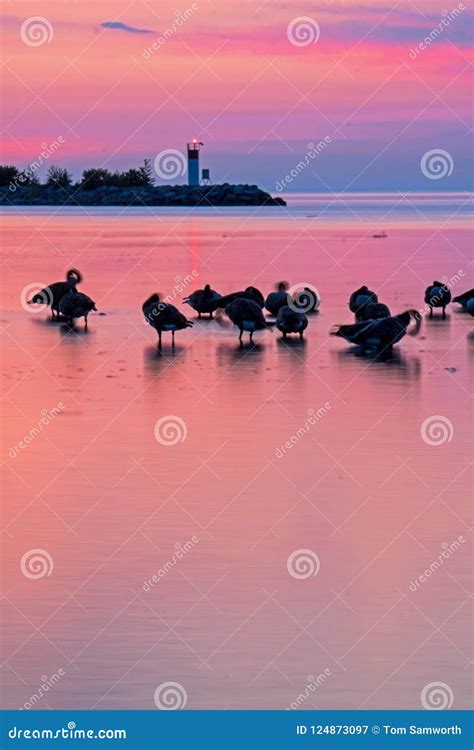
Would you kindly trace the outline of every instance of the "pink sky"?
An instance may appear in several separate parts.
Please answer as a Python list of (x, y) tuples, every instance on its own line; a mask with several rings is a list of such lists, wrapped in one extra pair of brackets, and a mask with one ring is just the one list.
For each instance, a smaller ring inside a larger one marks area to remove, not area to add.
[[(473, 52), (469, 48), (468, 30), (473, 15), (463, 9), (424, 51), (409, 55), (440, 22), (444, 12), (459, 6), (436, 1), (397, 4), (339, 1), (318, 3), (269, 0), (186, 1), (178, 7), (183, 14), (189, 8), (189, 18), (150, 54), (146, 53), (174, 23), (177, 11), (175, 2), (125, 2), (121, 0), (67, 2), (26, 0), (19, 6), (5, 5), (3, 43), (6, 61), (3, 71), (3, 107), (2, 160), (23, 166), (37, 158), (43, 145), (62, 136), (65, 142), (54, 159), (79, 175), (83, 167), (104, 164), (111, 168), (129, 167), (168, 148), (182, 149), (189, 138), (195, 136), (205, 142), (203, 157), (215, 180), (256, 182), (271, 188), (307, 152), (307, 143), (329, 136), (332, 144), (319, 159), (317, 168), (301, 176), (292, 190), (343, 189), (354, 179), (353, 189), (456, 189), (468, 187), (470, 146), (469, 131), (471, 103), (468, 67)], [(427, 184), (419, 170), (420, 156), (437, 147), (451, 152), (456, 166), (448, 184)], [(40, 15), (52, 25), (51, 41), (34, 47), (22, 40), (21, 27), (27, 19)], [(297, 47), (288, 40), (288, 24), (301, 17), (307, 17), (320, 28), (318, 41)], [(129, 29), (103, 27), (107, 23), (125, 24)]]

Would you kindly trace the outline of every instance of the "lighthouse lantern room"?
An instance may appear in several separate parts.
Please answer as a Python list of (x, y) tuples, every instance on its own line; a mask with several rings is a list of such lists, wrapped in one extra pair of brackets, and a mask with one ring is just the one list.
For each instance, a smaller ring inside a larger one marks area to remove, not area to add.
[(200, 181), (199, 156), (200, 147), (205, 144), (194, 139), (192, 141), (187, 143), (188, 169), (188, 186), (200, 186)]

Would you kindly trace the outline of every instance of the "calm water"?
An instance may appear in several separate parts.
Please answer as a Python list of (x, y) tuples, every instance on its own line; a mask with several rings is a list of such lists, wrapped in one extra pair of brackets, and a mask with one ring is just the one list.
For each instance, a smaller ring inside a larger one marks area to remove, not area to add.
[[(352, 321), (346, 303), (351, 290), (367, 282), (394, 311), (423, 307), (423, 288), (435, 278), (451, 279), (456, 294), (469, 288), (470, 235), (465, 195), (445, 196), (434, 206), (422, 196), (397, 206), (398, 197), (345, 198), (350, 207), (301, 196), (287, 209), (186, 212), (106, 209), (10, 211), (3, 216), (3, 473), (2, 683), (4, 708), (17, 708), (29, 701), (46, 677), (60, 676), (35, 704), (35, 708), (154, 708), (154, 690), (164, 682), (175, 681), (187, 692), (187, 708), (285, 708), (303, 694), (302, 708), (419, 708), (422, 687), (432, 682), (445, 682), (454, 696), (453, 708), (468, 708), (471, 679), (469, 611), (470, 525), (470, 477), (469, 372), (473, 357), (472, 318), (451, 307), (446, 321), (425, 319), (419, 338), (405, 337), (391, 362), (372, 362), (354, 355), (343, 341), (327, 336), (332, 324)], [(223, 294), (252, 283), (267, 293), (279, 279), (316, 284), (322, 299), (320, 312), (311, 318), (305, 344), (284, 344), (275, 331), (256, 334), (257, 346), (239, 350), (236, 331), (205, 320), (177, 335), (177, 347), (156, 354), (156, 333), (142, 322), (140, 304), (154, 290), (180, 298), (209, 282)], [(91, 315), (89, 333), (49, 323), (47, 312), (29, 313), (19, 303), (24, 286), (60, 280), (72, 264), (85, 275), (81, 289), (95, 298), (100, 314)], [(289, 574), (286, 560), (296, 550), (311, 550), (317, 574), (299, 580)], [(32, 579), (22, 572), (22, 556), (38, 548), (50, 575)], [(430, 416), (443, 423), (446, 432), (426, 443), (419, 429)], [(177, 425), (155, 438), (155, 423), (170, 416)], [(414, 583), (444, 553), (443, 563), (420, 583)], [(372, 239), (372, 231), (382, 228), (390, 235), (384, 240)], [(159, 582), (143, 585), (161, 570)], [(319, 688), (307, 688), (322, 673)]]

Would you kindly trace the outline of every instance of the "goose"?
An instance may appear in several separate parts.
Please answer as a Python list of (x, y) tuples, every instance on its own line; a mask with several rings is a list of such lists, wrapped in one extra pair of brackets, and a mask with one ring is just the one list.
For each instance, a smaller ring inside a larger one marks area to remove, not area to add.
[(212, 319), (215, 308), (215, 303), (220, 299), (222, 295), (212, 289), (209, 284), (206, 284), (204, 289), (199, 289), (195, 291), (190, 295), (182, 300), (186, 304), (187, 304), (198, 313), (198, 317), (201, 317), (201, 314), (208, 314)]
[(285, 282), (281, 282), (276, 287), (277, 291), (269, 293), (265, 301), (265, 307), (270, 314), (276, 316), (281, 308), (288, 305), (288, 297), (287, 290), (289, 285)]
[(162, 344), (162, 333), (171, 331), (172, 337), (172, 347), (174, 348), (175, 343), (174, 339), (175, 331), (184, 329), (194, 325), (193, 321), (189, 320), (174, 306), (167, 303), (161, 302), (158, 294), (154, 293), (143, 303), (142, 308), (144, 316), (147, 321), (158, 333), (158, 349), (161, 350)]
[(308, 318), (304, 313), (298, 312), (287, 305), (284, 305), (278, 312), (276, 324), (277, 329), (283, 334), (283, 338), (286, 338), (287, 334), (291, 334), (295, 333), (299, 335), (302, 340), (303, 336), (303, 333), (308, 325)]
[(359, 321), (363, 321), (370, 320), (386, 318), (391, 316), (388, 306), (382, 303), (377, 303), (369, 301), (360, 309), (359, 314)]
[(93, 300), (88, 296), (80, 292), (75, 291), (75, 289), (72, 289), (64, 295), (62, 297), (59, 302), (59, 313), (72, 324), (75, 319), (84, 317), (85, 321), (85, 329), (87, 332), (88, 328), (87, 319), (90, 312), (97, 309)]
[(264, 298), (261, 291), (254, 287), (250, 286), (245, 289), (246, 290), (230, 293), (222, 297), (214, 303), (214, 309), (225, 309), (232, 302), (237, 299), (245, 299), (256, 302), (260, 308), (264, 308)]
[(242, 347), (242, 337), (244, 332), (250, 333), (250, 342), (253, 343), (253, 333), (257, 330), (265, 329), (270, 326), (265, 320), (261, 307), (255, 300), (242, 298), (237, 298), (230, 302), (225, 308), (225, 312), (234, 325), (239, 328), (240, 333), (239, 340)]
[(430, 317), (433, 317), (433, 308), (442, 308), (442, 315), (445, 319), (445, 308), (451, 301), (451, 293), (447, 285), (435, 280), (425, 291), (424, 301), (430, 307)]
[(370, 302), (377, 303), (378, 299), (377, 294), (364, 285), (351, 294), (349, 302), (349, 309), (355, 314), (356, 320), (360, 320), (362, 312), (364, 306)]
[[(342, 337), (348, 342), (359, 346), (366, 350), (384, 351), (390, 353), (394, 344), (398, 343), (406, 333), (417, 336), (421, 325), (421, 314), (416, 310), (412, 309), (398, 315), (375, 320), (364, 321), (349, 325), (338, 325), (331, 330), (330, 335)], [(407, 331), (409, 325), (412, 318), (416, 324), (411, 331)]]
[(39, 292), (34, 295), (28, 304), (40, 304), (50, 306), (53, 320), (59, 316), (59, 303), (62, 297), (70, 291), (75, 291), (77, 285), (81, 282), (83, 277), (77, 269), (72, 268), (67, 272), (65, 281), (55, 282), (49, 285)]
[(320, 305), (320, 300), (315, 289), (309, 287), (305, 287), (296, 293), (293, 298), (292, 306), (304, 313), (311, 313), (318, 309)]
[(454, 297), (452, 301), (460, 304), (464, 310), (469, 310), (469, 305), (472, 307), (474, 303), (474, 289), (470, 289), (470, 290), (463, 293), (455, 297)]

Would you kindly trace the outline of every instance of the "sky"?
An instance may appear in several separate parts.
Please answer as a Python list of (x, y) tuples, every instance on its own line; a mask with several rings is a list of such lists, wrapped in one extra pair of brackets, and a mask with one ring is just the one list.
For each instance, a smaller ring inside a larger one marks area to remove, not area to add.
[[(186, 142), (194, 137), (203, 142), (201, 165), (210, 169), (213, 182), (249, 182), (274, 191), (462, 190), (471, 188), (472, 160), (472, 82), (471, 77), (473, 12), (466, 4), (434, 0), (408, 2), (385, 0), (327, 0), (323, 2), (288, 0), (184, 0), (179, 4), (165, 0), (41, 0), (4, 1), (2, 8), (3, 90), (2, 162), (24, 166), (37, 159), (45, 146), (61, 139), (53, 160), (79, 177), (84, 167), (130, 168), (169, 149), (184, 151)], [(425, 153), (443, 151), (442, 174), (427, 175), (421, 166)], [(311, 144), (325, 143), (310, 158)], [(157, 174), (157, 184), (167, 182)]]

